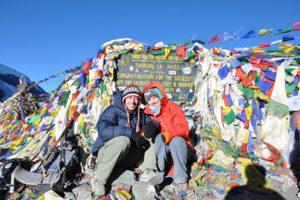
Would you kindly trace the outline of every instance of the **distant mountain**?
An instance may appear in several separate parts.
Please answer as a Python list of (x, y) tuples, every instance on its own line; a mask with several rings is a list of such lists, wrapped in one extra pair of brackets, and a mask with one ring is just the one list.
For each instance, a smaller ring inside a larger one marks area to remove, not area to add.
[[(32, 82), (27, 76), (7, 66), (0, 64), (0, 101), (3, 102), (15, 93), (17, 89), (17, 85), (19, 84), (19, 79), (21, 76), (25, 76), (26, 78), (27, 83), (30, 85)], [(46, 94), (48, 93), (41, 88), (42, 87), (37, 86), (33, 88), (30, 91), (33, 95)]]

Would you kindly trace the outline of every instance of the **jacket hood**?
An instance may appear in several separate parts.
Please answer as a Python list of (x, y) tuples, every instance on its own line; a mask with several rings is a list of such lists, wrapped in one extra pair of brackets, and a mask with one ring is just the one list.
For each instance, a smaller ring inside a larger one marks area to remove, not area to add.
[[(126, 112), (125, 105), (122, 103), (123, 91), (116, 91), (118, 92), (114, 92), (113, 97), (113, 104), (120, 109), (125, 112)], [(135, 114), (137, 110), (136, 108), (134, 111), (130, 112), (131, 114)], [(137, 108), (139, 106), (138, 104)]]
[(162, 105), (165, 105), (168, 101), (169, 100), (164, 90), (162, 85), (158, 82), (151, 82), (153, 83), (148, 83), (150, 84), (146, 85), (142, 92), (143, 96), (144, 94), (147, 90), (154, 88), (157, 88), (161, 93), (162, 94), (162, 98), (161, 101)]
[(114, 105), (121, 109), (122, 110), (126, 112), (125, 108), (122, 102), (123, 91), (122, 93), (122, 91), (118, 91), (113, 94), (113, 99)]

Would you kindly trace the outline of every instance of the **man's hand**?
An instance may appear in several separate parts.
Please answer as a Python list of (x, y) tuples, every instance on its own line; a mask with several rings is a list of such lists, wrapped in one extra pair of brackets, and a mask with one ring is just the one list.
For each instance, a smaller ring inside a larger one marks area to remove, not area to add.
[(145, 125), (144, 130), (143, 128), (145, 138), (149, 139), (153, 138), (157, 137), (156, 136), (159, 132), (157, 125), (157, 124), (154, 123), (156, 122), (150, 121)]
[(131, 139), (132, 137), (132, 139), (135, 143), (138, 148), (146, 150), (147, 149), (150, 147), (150, 142), (140, 135), (141, 134), (137, 132), (133, 132)]

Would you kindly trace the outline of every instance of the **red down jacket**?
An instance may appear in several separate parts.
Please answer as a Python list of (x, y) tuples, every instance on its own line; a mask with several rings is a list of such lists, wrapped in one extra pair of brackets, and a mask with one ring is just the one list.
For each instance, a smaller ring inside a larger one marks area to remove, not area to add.
[(168, 97), (167, 97), (162, 85), (158, 82), (155, 82), (148, 84), (144, 89), (142, 93), (144, 94), (146, 91), (152, 88), (158, 88), (162, 94), (161, 105), (161, 110), (160, 115), (156, 116), (154, 116), (151, 112), (148, 105), (145, 109), (144, 113), (150, 115), (152, 119), (157, 120), (161, 128), (161, 132), (169, 132), (171, 140), (176, 136), (179, 136), (185, 139), (186, 139), (188, 145), (192, 148), (192, 145), (190, 140), (188, 123), (185, 115), (178, 105), (168, 100)]

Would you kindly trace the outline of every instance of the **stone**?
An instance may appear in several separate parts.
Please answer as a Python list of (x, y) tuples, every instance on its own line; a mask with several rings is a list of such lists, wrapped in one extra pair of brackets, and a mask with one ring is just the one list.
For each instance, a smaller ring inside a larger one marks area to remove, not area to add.
[(111, 185), (113, 186), (117, 186), (121, 184), (121, 185), (123, 184), (132, 186), (133, 185), (137, 182), (136, 179), (135, 175), (133, 171), (127, 170), (123, 172), (117, 169), (115, 169), (113, 174), (112, 175), (111, 179), (112, 181)]
[(155, 187), (153, 184), (145, 182), (137, 182), (133, 185), (132, 190), (132, 192), (136, 200), (153, 200), (157, 199), (157, 195)]
[(92, 190), (91, 186), (87, 184), (82, 184), (84, 185), (81, 185), (77, 187), (75, 187), (72, 191), (75, 196), (77, 200), (85, 200), (89, 199), (92, 195)]

